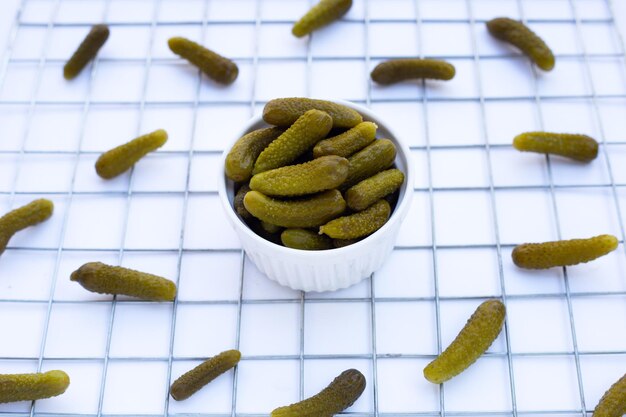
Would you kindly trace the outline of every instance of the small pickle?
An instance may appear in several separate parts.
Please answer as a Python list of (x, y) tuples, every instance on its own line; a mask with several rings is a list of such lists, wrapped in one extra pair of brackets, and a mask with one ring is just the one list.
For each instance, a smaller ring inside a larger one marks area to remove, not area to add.
[(37, 199), (23, 206), (9, 212), (0, 218), (0, 255), (4, 252), (9, 241), (15, 233), (28, 227), (33, 226), (46, 220), (51, 217), (54, 207), (52, 201), (45, 199)]
[(352, 5), (352, 0), (321, 0), (312, 8), (298, 21), (294, 25), (292, 29), (292, 34), (299, 38), (307, 35), (314, 31), (339, 19), (348, 12)]
[(16, 402), (21, 401), (31, 401), (53, 397), (63, 394), (70, 384), (70, 378), (66, 373), (60, 370), (53, 370), (43, 373), (21, 374), (0, 374), (0, 403)]
[(168, 40), (168, 44), (171, 51), (185, 59), (197, 67), (210, 78), (219, 83), (228, 85), (234, 82), (238, 76), (238, 67), (234, 62), (208, 49), (197, 43), (182, 37), (173, 37)]
[(317, 233), (306, 229), (297, 229), (287, 229), (282, 232), (281, 236), (281, 240), (284, 246), (295, 249), (308, 250), (324, 250), (333, 248), (332, 240), (325, 236), (321, 236)]
[(89, 61), (93, 59), (109, 37), (109, 28), (105, 25), (99, 24), (92, 27), (90, 31), (74, 53), (64, 66), (63, 73), (65, 79), (70, 80), (76, 77), (82, 71)]
[(412, 79), (424, 79), (451, 80), (455, 75), (455, 68), (452, 64), (439, 60), (411, 58), (413, 59), (395, 59), (383, 62), (377, 65), (371, 74), (371, 78), (377, 83), (383, 85), (388, 85)]
[(508, 18), (501, 17), (490, 20), (486, 23), (487, 28), (491, 35), (500, 40), (511, 44), (518, 48), (533, 61), (540, 68), (545, 71), (549, 71), (553, 69), (555, 64), (555, 58), (551, 50), (542, 39), (526, 26), (522, 22)]
[(377, 125), (372, 122), (363, 122), (347, 131), (338, 135), (321, 141), (316, 144), (313, 150), (313, 154), (314, 158), (319, 158), (326, 155), (336, 155), (344, 157), (348, 157), (368, 145), (375, 140)]
[(98, 262), (91, 262), (83, 265), (71, 274), (70, 280), (77, 282), (86, 289), (92, 292), (107, 294), (115, 294), (126, 295), (152, 301), (174, 301), (176, 294), (176, 286), (174, 282), (155, 275), (117, 266), (111, 266)]
[(348, 175), (349, 163), (347, 159), (337, 156), (329, 155), (301, 164), (282, 167), (259, 173), (252, 177), (250, 184), (250, 189), (272, 196), (296, 196), (316, 193), (322, 191), (335, 188), (344, 182)]
[(605, 255), (616, 249), (618, 245), (618, 240), (615, 236), (609, 235), (601, 235), (590, 238), (584, 239), (576, 239), (556, 241), (540, 243), (529, 243), (516, 246), (512, 253), (513, 262), (519, 267), (529, 269), (545, 269), (553, 267), (575, 265), (581, 263), (585, 263)]
[(343, 372), (330, 383), (329, 385), (316, 395), (305, 400), (288, 406), (278, 408), (272, 411), (271, 417), (331, 417), (341, 412), (351, 406), (360, 397), (364, 390), (366, 385), (366, 380), (363, 374), (355, 369), (350, 369)]
[(357, 238), (371, 234), (382, 227), (386, 223), (390, 216), (391, 210), (389, 203), (384, 199), (377, 202), (364, 211), (335, 219), (320, 227), (320, 234), (325, 234), (334, 239), (352, 239)]
[(102, 154), (98, 159), (95, 166), (97, 174), (104, 179), (111, 179), (123, 173), (128, 170), (143, 157), (147, 154), (163, 146), (167, 140), (168, 136), (164, 130), (157, 130), (153, 132), (136, 138), (129, 142), (112, 149)]
[(225, 172), (228, 178), (234, 181), (239, 182), (248, 181), (251, 177), (255, 161), (263, 150), (274, 140), (284, 133), (284, 129), (274, 127), (255, 130), (241, 137), (233, 146), (226, 157), (225, 166)]
[(360, 182), (347, 190), (345, 194), (346, 203), (352, 210), (359, 211), (363, 210), (380, 199), (385, 197), (400, 188), (404, 181), (404, 176), (403, 172), (397, 169), (390, 169), (377, 174)]
[(236, 366), (240, 360), (242, 354), (237, 350), (227, 350), (205, 361), (201, 364), (182, 375), (171, 385), (170, 392), (171, 396), (177, 401), (181, 401), (188, 398), (219, 376)]
[(330, 115), (332, 119), (334, 128), (351, 128), (362, 122), (362, 116), (356, 111), (346, 106), (329, 101), (305, 98), (280, 98), (271, 100), (265, 105), (263, 112), (263, 118), (266, 123), (278, 126), (290, 126), (300, 117), (306, 112), (313, 109), (322, 111)]
[(578, 134), (564, 134), (545, 132), (526, 132), (515, 137), (513, 143), (514, 148), (520, 151), (534, 152), (559, 155), (583, 162), (588, 162), (596, 158), (598, 154), (598, 142), (589, 136)]
[(380, 139), (373, 142), (364, 149), (358, 152), (349, 158), (350, 165), (347, 180), (341, 185), (342, 189), (349, 188), (363, 180), (372, 176), (390, 167), (394, 162), (396, 155), (396, 148), (392, 141), (385, 139)]
[(461, 373), (477, 360), (490, 346), (500, 333), (503, 326), (506, 312), (504, 304), (498, 300), (487, 300), (478, 307), (453, 342), (434, 360), (424, 368), (424, 375), (427, 380), (436, 384), (440, 384)]
[(247, 210), (255, 217), (263, 221), (280, 226), (288, 228), (306, 228), (319, 226), (340, 215), (345, 210), (346, 206), (345, 202), (340, 192), (336, 190), (330, 190), (305, 199), (287, 201), (283, 201), (270, 198), (256, 191), (251, 191), (246, 194), (244, 200), (244, 204)]
[(592, 417), (621, 417), (626, 414), (626, 374), (609, 388), (600, 400), (594, 411)]
[(311, 148), (316, 143), (327, 135), (332, 126), (332, 119), (327, 113), (317, 110), (309, 110), (296, 120), (293, 125), (289, 128), (275, 140), (268, 145), (260, 154), (255, 163), (253, 171), (253, 175), (266, 171), (284, 166), (292, 162), (301, 155)]
[(249, 219), (253, 217), (246, 209), (243, 203), (244, 195), (252, 189), (246, 184), (240, 187), (235, 196), (234, 201), (234, 206), (235, 210), (240, 217), (244, 219)]

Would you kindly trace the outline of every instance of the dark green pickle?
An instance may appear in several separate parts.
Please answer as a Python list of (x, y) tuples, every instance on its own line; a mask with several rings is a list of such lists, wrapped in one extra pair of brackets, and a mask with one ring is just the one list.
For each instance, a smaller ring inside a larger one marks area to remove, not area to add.
[(513, 143), (514, 148), (520, 151), (534, 152), (538, 153), (553, 154), (569, 158), (583, 162), (588, 162), (596, 158), (598, 154), (598, 142), (589, 136), (578, 134), (563, 134), (547, 132), (526, 132), (515, 137)]
[(43, 373), (21, 374), (0, 374), (0, 403), (5, 403), (23, 401), (31, 401), (53, 397), (63, 394), (70, 384), (70, 378), (66, 373), (60, 370), (53, 370)]
[(626, 374), (609, 388), (600, 400), (594, 411), (592, 417), (621, 417), (626, 414)]
[(95, 166), (96, 171), (99, 176), (105, 179), (110, 179), (118, 176), (130, 169), (142, 158), (149, 153), (159, 148), (165, 144), (168, 138), (167, 133), (163, 130), (157, 130), (148, 134), (138, 137), (127, 143), (123, 144), (104, 153), (97, 160)]
[(347, 179), (341, 186), (342, 190), (349, 188), (363, 180), (372, 176), (392, 166), (395, 160), (396, 154), (396, 148), (392, 141), (385, 139), (380, 139), (374, 141), (368, 146), (355, 154), (348, 159), (350, 164)]
[(281, 235), (281, 241), (284, 246), (295, 249), (308, 250), (324, 250), (333, 248), (333, 244), (332, 240), (325, 236), (320, 235), (316, 232), (304, 229), (299, 229), (293, 228), (284, 230)]
[(358, 242), (359, 241), (363, 239), (364, 238), (357, 238), (353, 239), (332, 239), (333, 245), (336, 248), (340, 248), (348, 246)]
[(99, 50), (107, 40), (109, 36), (109, 30), (108, 26), (101, 24), (92, 27), (90, 31), (69, 60), (68, 60), (63, 69), (64, 78), (70, 80), (76, 77), (84, 68), (97, 54)]
[(284, 133), (285, 129), (276, 127), (272, 128), (266, 128), (255, 130), (241, 137), (233, 146), (226, 157), (225, 164), (225, 172), (228, 178), (234, 181), (239, 182), (248, 181), (251, 177), (255, 161), (263, 150), (274, 140)]
[(197, 43), (182, 37), (173, 37), (168, 40), (169, 48), (176, 54), (187, 60), (198, 68), (210, 78), (219, 83), (227, 85), (232, 84), (238, 76), (238, 67), (234, 62), (208, 49)]
[(333, 128), (351, 128), (357, 125), (363, 121), (362, 116), (356, 111), (346, 106), (329, 101), (305, 98), (280, 98), (271, 100), (265, 105), (263, 112), (263, 118), (266, 123), (278, 126), (290, 126), (300, 117), (308, 111), (313, 109), (322, 111), (330, 115), (332, 119)]
[(50, 218), (52, 215), (54, 207), (52, 201), (45, 199), (37, 199), (23, 206), (9, 212), (0, 218), (0, 255), (4, 252), (8, 243), (14, 234), (28, 227), (33, 226)]
[(412, 79), (426, 79), (449, 80), (455, 77), (455, 67), (447, 62), (439, 60), (414, 58), (412, 59), (395, 59), (383, 62), (377, 65), (371, 74), (371, 78), (377, 83), (383, 85), (388, 85)]
[(352, 5), (352, 0), (321, 0), (312, 8), (299, 20), (295, 23), (292, 29), (293, 35), (297, 37), (303, 37), (318, 29), (331, 23), (339, 19), (348, 12)]

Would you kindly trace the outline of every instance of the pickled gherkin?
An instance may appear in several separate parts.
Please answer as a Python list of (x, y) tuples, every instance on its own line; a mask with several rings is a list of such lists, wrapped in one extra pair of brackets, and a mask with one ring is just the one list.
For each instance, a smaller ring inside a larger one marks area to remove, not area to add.
[(271, 417), (331, 417), (341, 412), (352, 405), (358, 399), (365, 389), (366, 383), (364, 375), (356, 369), (350, 369), (343, 372), (330, 383), (329, 385), (316, 395), (305, 400), (285, 407), (281, 407), (272, 411)]
[(519, 135), (514, 138), (513, 145), (517, 150), (558, 155), (584, 162), (590, 161), (596, 158), (598, 154), (598, 142), (589, 136), (578, 134), (564, 134), (545, 132), (527, 132)]
[(300, 117), (306, 112), (313, 109), (322, 111), (331, 116), (334, 128), (351, 128), (357, 125), (363, 121), (362, 116), (356, 111), (346, 106), (329, 101), (305, 98), (280, 98), (271, 100), (265, 105), (263, 112), (263, 118), (266, 123), (278, 126), (290, 126)]
[(238, 67), (234, 62), (208, 49), (197, 43), (182, 37), (173, 37), (168, 40), (168, 44), (171, 51), (185, 59), (197, 67), (210, 78), (219, 83), (227, 85), (233, 83), (238, 76)]
[(334, 239), (352, 239), (357, 238), (371, 234), (382, 227), (386, 223), (390, 216), (391, 210), (389, 203), (384, 200), (380, 200), (362, 212), (360, 212), (332, 220), (320, 227), (320, 234), (324, 233)]
[(256, 191), (251, 191), (246, 194), (244, 198), (244, 204), (246, 208), (252, 215), (260, 220), (276, 225), (288, 228), (303, 228), (316, 227), (326, 223), (330, 220), (337, 217), (344, 212), (346, 205), (344, 200), (340, 192), (336, 190), (330, 190), (304, 199), (285, 201), (274, 199)]
[(349, 164), (348, 160), (342, 157), (331, 155), (301, 164), (282, 167), (260, 173), (252, 177), (250, 184), (250, 189), (272, 196), (295, 196), (315, 193), (326, 190), (335, 188), (344, 182), (348, 174)]
[(345, 196), (347, 204), (352, 210), (359, 211), (363, 210), (378, 200), (391, 194), (399, 188), (404, 183), (404, 174), (399, 169), (390, 169), (379, 173), (358, 183), (346, 191)]
[(284, 166), (292, 162), (299, 156), (303, 154), (321, 139), (327, 135), (332, 126), (332, 119), (327, 113), (317, 110), (309, 110), (296, 120), (293, 125), (265, 148), (256, 160), (253, 171), (253, 175), (266, 171)]
[(383, 85), (387, 85), (412, 79), (424, 79), (451, 80), (455, 75), (455, 68), (452, 64), (439, 60), (411, 58), (413, 59), (395, 59), (383, 62), (377, 65), (371, 74), (371, 78), (377, 83)]
[(555, 58), (552, 52), (545, 42), (524, 24), (522, 22), (508, 18), (501, 17), (490, 20), (486, 23), (487, 28), (491, 35), (498, 39), (509, 43), (520, 49), (526, 55), (540, 68), (545, 71), (549, 71), (553, 69), (555, 64)]
[(424, 371), (425, 378), (432, 383), (440, 384), (461, 373), (477, 360), (490, 346), (500, 333), (503, 326), (506, 312), (504, 304), (498, 300), (487, 300), (480, 305), (454, 340), (437, 358), (427, 365)]
[(244, 198), (246, 193), (250, 191), (250, 187), (246, 184), (241, 186), (235, 195), (234, 202), (234, 207), (236, 212), (244, 219), (248, 219), (252, 218), (251, 214), (247, 211), (243, 203)]
[(0, 403), (16, 402), (21, 401), (31, 401), (53, 397), (63, 394), (70, 384), (70, 378), (66, 373), (60, 370), (53, 370), (43, 373), (21, 374), (0, 374)]
[(68, 60), (63, 69), (63, 74), (65, 79), (70, 80), (76, 77), (95, 56), (107, 40), (109, 36), (109, 30), (108, 26), (101, 24), (92, 26), (90, 31), (69, 60)]
[(618, 245), (618, 240), (615, 236), (609, 235), (601, 235), (586, 239), (576, 239), (556, 241), (540, 243), (529, 243), (516, 246), (512, 253), (513, 262), (519, 267), (529, 269), (545, 269), (558, 266), (567, 266), (585, 263), (605, 255), (616, 249)]
[(71, 274), (70, 280), (77, 282), (86, 289), (93, 292), (106, 294), (125, 295), (152, 301), (173, 301), (176, 295), (176, 286), (174, 282), (158, 276), (122, 267), (115, 266), (111, 266), (98, 262), (91, 262), (83, 265)]
[(168, 136), (164, 130), (157, 130), (153, 132), (136, 138), (129, 142), (112, 149), (102, 154), (98, 159), (95, 166), (97, 174), (104, 179), (111, 179), (123, 173), (128, 170), (143, 157), (147, 154), (163, 146), (167, 140)]
[(273, 127), (255, 130), (241, 137), (233, 146), (226, 157), (225, 164), (225, 172), (228, 178), (237, 182), (241, 182), (249, 180), (252, 175), (252, 171), (256, 160), (260, 154), (269, 144), (283, 133), (285, 129)]
[(201, 364), (179, 377), (172, 385), (170, 389), (170, 393), (173, 398), (178, 401), (184, 400), (188, 398), (214, 379), (236, 366), (240, 360), (242, 354), (237, 350), (228, 350), (217, 355), (205, 361)]
[(625, 374), (607, 390), (600, 400), (593, 413), (592, 417), (622, 417), (626, 412), (626, 374)]
[(8, 243), (14, 234), (28, 227), (33, 226), (46, 220), (51, 217), (54, 207), (52, 201), (45, 199), (37, 199), (23, 206), (9, 212), (0, 218), (0, 255), (4, 252)]
[(380, 139), (373, 142), (368, 146), (355, 154), (349, 158), (349, 170), (347, 180), (341, 185), (342, 189), (349, 188), (363, 180), (372, 176), (383, 170), (389, 168), (394, 162), (396, 154), (396, 148), (392, 141), (388, 139)]
[(292, 228), (284, 230), (281, 235), (281, 240), (284, 246), (295, 249), (308, 250), (324, 250), (333, 248), (333, 244), (332, 240), (325, 236), (322, 236), (315, 232), (309, 230)]
[(293, 35), (297, 37), (303, 37), (318, 29), (331, 23), (340, 18), (348, 12), (352, 5), (352, 0), (321, 0), (312, 8), (293, 26), (292, 31)]
[(375, 140), (377, 125), (372, 122), (363, 122), (341, 134), (321, 141), (316, 144), (313, 150), (313, 157), (318, 158), (327, 155), (335, 155), (347, 157), (360, 150)]

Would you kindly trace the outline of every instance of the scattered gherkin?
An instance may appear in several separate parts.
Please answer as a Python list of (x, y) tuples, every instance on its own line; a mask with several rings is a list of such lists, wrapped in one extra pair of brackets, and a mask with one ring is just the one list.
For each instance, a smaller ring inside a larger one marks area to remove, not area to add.
[(529, 269), (545, 269), (558, 266), (567, 266), (585, 263), (605, 255), (616, 249), (618, 245), (618, 240), (615, 236), (609, 235), (601, 235), (586, 239), (576, 239), (556, 241), (540, 243), (529, 243), (516, 246), (512, 253), (513, 262), (519, 267)]
[(249, 180), (252, 175), (252, 171), (256, 160), (260, 154), (269, 144), (283, 133), (285, 129), (274, 127), (255, 130), (241, 137), (233, 146), (226, 157), (225, 164), (225, 173), (232, 181), (241, 182)]
[(208, 49), (197, 43), (182, 37), (173, 37), (168, 40), (169, 48), (176, 54), (187, 60), (194, 65), (199, 68), (202, 72), (215, 81), (227, 85), (233, 83), (238, 76), (238, 67), (234, 62)]
[(90, 31), (69, 60), (68, 60), (63, 69), (64, 78), (70, 80), (76, 77), (82, 71), (89, 61), (93, 59), (109, 37), (109, 30), (108, 26), (101, 24), (92, 27)]
[(282, 134), (275, 140), (268, 145), (260, 154), (255, 163), (253, 171), (253, 175), (266, 171), (284, 166), (294, 161), (296, 158), (304, 153), (316, 143), (327, 135), (332, 126), (332, 119), (327, 113), (317, 110), (309, 110), (301, 116)]
[(240, 187), (235, 196), (233, 205), (237, 214), (244, 219), (250, 219), (252, 216), (246, 209), (243, 203), (244, 198), (246, 193), (250, 191), (250, 187), (246, 184)]
[(263, 118), (266, 123), (278, 126), (290, 126), (307, 111), (314, 109), (322, 111), (330, 115), (332, 119), (334, 128), (351, 128), (357, 125), (363, 121), (362, 116), (356, 111), (346, 106), (329, 101), (305, 98), (280, 98), (271, 100), (265, 105), (263, 112)]
[(363, 211), (353, 214), (332, 220), (320, 227), (320, 234), (324, 233), (334, 239), (352, 239), (362, 237), (371, 234), (382, 227), (390, 217), (391, 209), (386, 200), (382, 199)]
[(52, 201), (45, 199), (37, 199), (23, 206), (9, 212), (0, 218), (0, 255), (4, 252), (9, 241), (15, 233), (28, 227), (33, 226), (46, 220), (51, 217), (54, 207)]
[(309, 230), (292, 228), (284, 230), (281, 235), (281, 240), (284, 246), (291, 248), (305, 250), (324, 250), (333, 248), (332, 240), (325, 236), (322, 236), (315, 232)]
[(600, 400), (594, 411), (592, 417), (622, 417), (626, 412), (626, 374), (609, 388)]
[(138, 137), (127, 143), (123, 144), (104, 153), (98, 159), (95, 166), (97, 174), (104, 179), (111, 179), (123, 173), (128, 170), (143, 157), (147, 154), (163, 146), (167, 140), (168, 136), (164, 130), (157, 130), (148, 134)]
[(372, 122), (363, 122), (347, 131), (338, 135), (321, 141), (316, 144), (313, 150), (313, 155), (315, 159), (326, 155), (336, 155), (344, 157), (348, 157), (354, 153), (360, 150), (375, 140), (377, 125)]
[(363, 210), (380, 199), (392, 193), (400, 187), (404, 181), (404, 174), (399, 169), (390, 169), (379, 173), (358, 183), (346, 191), (345, 196), (346, 202), (349, 207), (355, 211), (359, 211)]
[(436, 384), (442, 383), (461, 373), (477, 360), (489, 347), (497, 337), (502, 329), (506, 312), (504, 304), (498, 300), (487, 300), (478, 307), (453, 342), (434, 360), (424, 368), (424, 375), (427, 380)]
[(70, 384), (70, 378), (65, 372), (58, 370), (53, 370), (43, 373), (21, 374), (0, 374), (0, 403), (16, 402), (21, 401), (31, 401), (53, 397), (63, 394)]
[(371, 78), (377, 83), (383, 85), (387, 85), (411, 79), (426, 79), (451, 80), (455, 75), (455, 68), (452, 64), (440, 60), (411, 58), (413, 59), (395, 59), (383, 62), (377, 65), (371, 74)]
[(98, 262), (91, 262), (83, 265), (71, 274), (70, 280), (77, 282), (87, 290), (98, 293), (128, 295), (146, 300), (157, 301), (173, 301), (176, 295), (176, 286), (174, 282), (155, 275), (117, 266), (111, 266)]
[(303, 37), (318, 29), (331, 23), (340, 18), (348, 12), (352, 5), (352, 0), (319, 0), (321, 1), (312, 8), (293, 26), (292, 31), (293, 35), (297, 37)]
[(555, 58), (552, 52), (545, 42), (524, 24), (522, 22), (508, 18), (501, 17), (490, 20), (486, 24), (491, 35), (498, 39), (509, 43), (517, 47), (533, 61), (540, 68), (545, 71), (549, 71), (553, 69), (555, 64)]
[(217, 355), (211, 358), (179, 377), (172, 385), (170, 389), (170, 393), (173, 398), (178, 401), (184, 400), (188, 398), (207, 384), (219, 376), (237, 365), (241, 357), (241, 353), (237, 350), (228, 350)]
[(365, 148), (353, 155), (348, 159), (350, 164), (347, 180), (342, 185), (343, 190), (349, 188), (363, 180), (372, 176), (383, 170), (389, 168), (394, 162), (396, 154), (396, 148), (392, 141), (388, 139), (380, 139), (373, 142)]
[(346, 206), (345, 202), (340, 192), (336, 190), (330, 190), (305, 199), (286, 201), (274, 199), (256, 191), (251, 191), (246, 194), (244, 198), (244, 204), (247, 210), (255, 217), (263, 221), (280, 226), (288, 228), (306, 228), (319, 226), (340, 215), (345, 210)]
[(566, 157), (583, 162), (587, 162), (596, 158), (598, 154), (598, 142), (592, 138), (588, 136), (580, 134), (564, 134), (545, 132), (527, 132), (519, 135), (514, 138), (513, 145), (517, 150), (541, 153), (554, 154)]
[(320, 392), (314, 396), (303, 401), (284, 407), (278, 408), (272, 411), (271, 417), (331, 417), (341, 412), (352, 405), (358, 399), (365, 389), (366, 383), (364, 375), (356, 369), (350, 369), (343, 372), (337, 377), (325, 388)]

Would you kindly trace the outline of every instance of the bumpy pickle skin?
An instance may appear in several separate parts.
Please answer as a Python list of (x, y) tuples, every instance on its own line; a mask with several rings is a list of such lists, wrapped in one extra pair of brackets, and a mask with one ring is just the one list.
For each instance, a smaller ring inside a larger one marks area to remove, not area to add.
[(351, 406), (358, 399), (365, 389), (366, 384), (366, 380), (363, 374), (355, 369), (350, 369), (343, 372), (337, 377), (325, 388), (316, 395), (305, 400), (285, 407), (281, 407), (272, 411), (271, 417), (331, 417), (341, 412)]
[(243, 203), (244, 195), (252, 189), (246, 184), (240, 187), (235, 196), (233, 205), (234, 205), (235, 210), (240, 217), (244, 219), (249, 219), (253, 217), (246, 209)]
[(250, 182), (250, 189), (272, 196), (296, 196), (310, 194), (335, 188), (344, 182), (348, 175), (349, 163), (347, 159), (339, 156), (329, 155), (301, 164), (282, 167), (260, 173), (253, 176)]
[(171, 51), (185, 59), (197, 67), (210, 78), (219, 83), (226, 85), (232, 84), (238, 76), (238, 67), (233, 61), (214, 52), (191, 40), (181, 37), (173, 37), (168, 40), (168, 45)]
[(274, 140), (284, 133), (285, 129), (275, 127), (273, 128), (265, 128), (256, 130), (249, 133), (240, 138), (233, 146), (226, 157), (225, 164), (225, 172), (228, 178), (234, 181), (239, 182), (248, 181), (251, 177), (255, 161), (263, 150)]
[(435, 384), (440, 384), (461, 373), (476, 361), (490, 346), (500, 333), (503, 326), (506, 312), (504, 304), (498, 300), (487, 300), (478, 307), (453, 342), (434, 360), (424, 368), (424, 375), (427, 380)]
[(286, 201), (274, 199), (256, 191), (251, 191), (246, 194), (244, 198), (244, 204), (246, 208), (252, 215), (260, 220), (276, 225), (287, 228), (306, 228), (317, 227), (337, 217), (343, 213), (347, 205), (340, 192), (336, 190), (330, 190), (305, 199)]
[(182, 375), (171, 385), (170, 394), (175, 400), (180, 401), (184, 400), (188, 398), (219, 376), (236, 366), (239, 362), (242, 354), (237, 350), (227, 350), (205, 361), (201, 364)]
[(511, 44), (518, 48), (526, 55), (540, 68), (545, 71), (549, 71), (553, 69), (555, 64), (555, 58), (552, 52), (545, 42), (524, 24), (522, 22), (508, 18), (501, 17), (490, 20), (486, 23), (487, 28), (491, 35), (500, 40)]
[(383, 62), (377, 65), (371, 73), (372, 80), (381, 85), (389, 85), (408, 80), (417, 79), (431, 79), (447, 81), (454, 78), (456, 71), (453, 65), (444, 61), (438, 60), (413, 58), (415, 59), (395, 59)]
[(85, 264), (71, 274), (70, 280), (78, 283), (89, 291), (103, 294), (124, 295), (135, 297), (150, 301), (174, 301), (176, 294), (176, 286), (174, 282), (155, 275), (126, 268), (117, 266), (111, 266), (98, 262), (91, 262)]
[(320, 227), (320, 234), (325, 234), (334, 239), (353, 239), (365, 236), (373, 233), (384, 225), (390, 217), (391, 211), (389, 203), (384, 199), (377, 202), (363, 211), (353, 214), (332, 220)]
[(589, 162), (595, 159), (598, 154), (598, 142), (592, 138), (588, 136), (580, 134), (565, 134), (546, 132), (525, 132), (515, 137), (513, 143), (514, 148), (523, 152), (532, 152), (558, 155), (583, 162)]
[(0, 255), (4, 252), (10, 240), (14, 234), (26, 228), (40, 223), (50, 218), (53, 213), (54, 205), (52, 201), (45, 199), (37, 199), (23, 206), (9, 212), (0, 218)]
[(518, 267), (528, 269), (545, 269), (555, 267), (569, 266), (588, 262), (610, 253), (618, 247), (618, 240), (615, 236), (609, 235), (600, 235), (591, 238), (583, 239), (576, 239), (556, 241), (540, 243), (529, 243), (516, 246), (512, 253), (512, 257), (513, 261)]
[(109, 28), (105, 25), (100, 24), (92, 27), (90, 31), (74, 53), (64, 66), (63, 71), (64, 79), (69, 80), (74, 79), (97, 54), (99, 50), (107, 40), (109, 36)]
[(23, 401), (31, 401), (53, 397), (63, 394), (70, 384), (70, 378), (66, 373), (60, 370), (53, 370), (43, 373), (21, 374), (0, 374), (0, 403), (5, 403)]
[(138, 137), (127, 143), (123, 144), (104, 153), (97, 160), (95, 166), (96, 171), (99, 176), (104, 179), (111, 179), (120, 175), (128, 170), (147, 154), (159, 148), (165, 144), (168, 138), (167, 133), (163, 130), (157, 130), (148, 134)]
[(380, 199), (385, 197), (391, 194), (398, 189), (404, 182), (404, 174), (399, 169), (390, 169), (377, 174), (360, 182), (347, 190), (345, 194), (346, 204), (353, 210), (360, 211), (365, 209)]
[(600, 400), (594, 411), (592, 417), (622, 417), (626, 412), (626, 374), (609, 388)]
[(303, 37), (318, 29), (331, 23), (339, 19), (348, 12), (352, 5), (352, 0), (321, 0), (313, 7), (299, 20), (295, 23), (292, 29), (292, 34), (297, 37)]
[(336, 155), (344, 157), (348, 157), (368, 145), (375, 140), (377, 125), (372, 122), (362, 122), (348, 131), (333, 137), (321, 141), (316, 144), (313, 150), (313, 158), (319, 158), (328, 155)]
[(392, 141), (386, 139), (374, 140), (370, 145), (349, 158), (349, 170), (347, 179), (341, 186), (342, 189), (347, 189), (363, 180), (372, 176), (390, 167), (394, 162), (396, 155), (396, 148)]
[(284, 230), (281, 235), (281, 241), (284, 246), (295, 249), (306, 250), (323, 250), (334, 248), (332, 240), (325, 236), (321, 236), (317, 233), (309, 230), (292, 228)]
[(363, 121), (362, 116), (356, 111), (343, 105), (323, 100), (293, 97), (295, 98), (282, 98), (270, 100), (265, 106), (263, 112), (263, 118), (266, 123), (277, 126), (290, 126), (300, 117), (306, 112), (313, 109), (322, 111), (330, 115), (332, 119), (334, 128), (351, 128), (357, 125)]
[(253, 175), (273, 169), (282, 167), (289, 164), (312, 147), (316, 143), (327, 135), (332, 126), (332, 119), (327, 113), (317, 110), (309, 110), (296, 120), (293, 125), (265, 148), (256, 160), (253, 170)]

